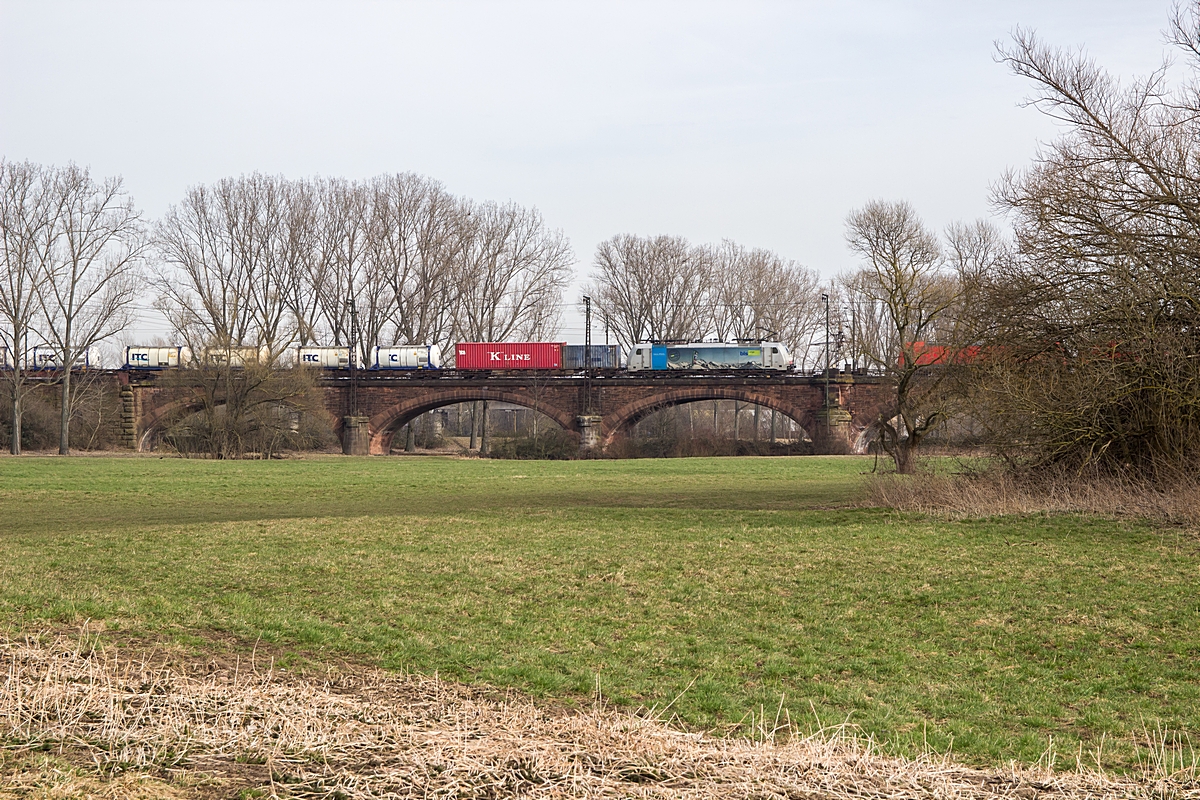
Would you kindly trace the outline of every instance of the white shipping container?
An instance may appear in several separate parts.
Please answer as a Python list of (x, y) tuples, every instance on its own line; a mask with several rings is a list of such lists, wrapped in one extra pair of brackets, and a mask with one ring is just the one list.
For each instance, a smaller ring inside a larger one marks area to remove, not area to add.
[[(35, 370), (55, 370), (61, 367), (57, 351), (48, 347), (42, 346), (32, 348), (29, 368)], [(73, 370), (85, 369), (100, 366), (99, 353), (93, 349), (88, 349), (76, 357), (72, 366)]]
[(427, 346), (418, 346), (406, 345), (393, 347), (375, 347), (373, 369), (397, 369), (404, 370), (427, 369), (441, 369), (440, 349), (437, 345)]
[(177, 346), (173, 347), (151, 347), (131, 346), (126, 348), (125, 359), (125, 368), (130, 369), (154, 369), (177, 368), (181, 365), (182, 360), (181, 355), (183, 348)]
[(330, 369), (349, 369), (350, 347), (328, 347), (308, 346), (297, 348), (297, 355), (296, 364), (299, 366)]
[(251, 347), (234, 347), (230, 348), (209, 348), (201, 351), (199, 360), (202, 365), (222, 365), (227, 363), (234, 367), (243, 367), (249, 364), (266, 364), (270, 362), (270, 353), (266, 347), (259, 348)]

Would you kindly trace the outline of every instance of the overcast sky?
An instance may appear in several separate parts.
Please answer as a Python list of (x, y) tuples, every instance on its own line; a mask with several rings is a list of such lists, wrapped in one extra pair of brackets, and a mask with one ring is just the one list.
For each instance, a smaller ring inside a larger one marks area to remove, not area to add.
[[(1018, 107), (1030, 87), (994, 62), (995, 46), (1018, 25), (1032, 27), (1052, 43), (1081, 47), (1125, 78), (1154, 69), (1163, 59), (1168, 0), (958, 0), (942, 2), (479, 2), (145, 2), (0, 2), (0, 156), (59, 164), (73, 160), (101, 175), (120, 174), (147, 216), (159, 215), (191, 185), (251, 172), (364, 178), (386, 172), (414, 171), (436, 178), (457, 195), (535, 206), (570, 238), (584, 277), (599, 241), (621, 232), (683, 235), (697, 242), (735, 241), (776, 251), (831, 276), (854, 264), (842, 238), (845, 214), (872, 198), (909, 199), (933, 227), (990, 214), (989, 187), (1007, 167), (1024, 165), (1056, 130), (1034, 110)], [(147, 312), (139, 325), (157, 328)]]

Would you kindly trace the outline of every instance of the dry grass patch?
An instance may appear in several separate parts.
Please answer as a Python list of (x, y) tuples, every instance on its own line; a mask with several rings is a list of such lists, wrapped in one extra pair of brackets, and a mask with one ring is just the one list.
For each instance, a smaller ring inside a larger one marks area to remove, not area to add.
[(967, 470), (959, 474), (877, 475), (867, 482), (868, 504), (922, 513), (947, 514), (957, 517), (986, 517), (1013, 514), (1048, 513), (1081, 513), (1108, 517), (1144, 519), (1195, 528), (1200, 526), (1200, 480), (1192, 476), (1180, 475), (1153, 483), (1117, 476), (1082, 475), (1051, 470), (1022, 474), (995, 468), (982, 471)]
[(787, 798), (1162, 797), (1200, 797), (1194, 765), (1173, 774), (1167, 763), (1154, 764), (1140, 777), (1116, 777), (1082, 769), (1059, 774), (1048, 769), (973, 770), (933, 756), (909, 760), (880, 756), (870, 741), (843, 727), (800, 736), (779, 720), (763, 719), (757, 738), (720, 738), (677, 730), (657, 716), (614, 712), (598, 702), (583, 712), (541, 707), (522, 697), (483, 692), (429, 677), (393, 675), (375, 671), (329, 673), (319, 679), (291, 674), (264, 663), (196, 661), (159, 651), (135, 655), (99, 646), (94, 638), (49, 637), (0, 640), (0, 739), (4, 742), (0, 797), (169, 797), (394, 798), (594, 797)]

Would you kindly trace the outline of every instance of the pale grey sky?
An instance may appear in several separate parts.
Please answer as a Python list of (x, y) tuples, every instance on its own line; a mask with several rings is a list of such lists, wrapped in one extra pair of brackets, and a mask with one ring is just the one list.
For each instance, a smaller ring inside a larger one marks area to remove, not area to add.
[[(989, 214), (988, 189), (1006, 167), (1025, 165), (1055, 129), (1034, 110), (1017, 107), (1030, 88), (994, 62), (994, 43), (1018, 25), (1032, 27), (1054, 44), (1082, 46), (1119, 76), (1142, 74), (1161, 64), (1169, 0), (1018, 0), (919, 2), (213, 2), (0, 2), (0, 156), (49, 163), (76, 161), (103, 175), (120, 174), (147, 215), (160, 215), (188, 186), (257, 170), (297, 177), (320, 174), (362, 178), (385, 172), (413, 171), (435, 177), (459, 195), (537, 206), (549, 224), (568, 234), (585, 276), (598, 242), (618, 232), (680, 234), (700, 243), (730, 239), (775, 250), (831, 276), (854, 264), (841, 239), (846, 213), (872, 198), (908, 199), (934, 227)], [(568, 322), (566, 338), (581, 339), (576, 321)], [(148, 311), (138, 327), (157, 328)]]

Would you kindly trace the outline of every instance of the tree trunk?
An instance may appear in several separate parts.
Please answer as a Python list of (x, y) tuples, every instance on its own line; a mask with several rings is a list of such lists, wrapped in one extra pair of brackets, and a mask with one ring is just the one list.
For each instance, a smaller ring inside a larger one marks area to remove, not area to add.
[(71, 406), (70, 399), (70, 386), (71, 372), (70, 363), (65, 363), (63, 368), (61, 403), (59, 455), (69, 455), (69, 426)]
[(22, 419), (20, 384), (14, 383), (12, 401), (12, 423), (11, 427), (12, 439), (10, 445), (10, 451), (12, 455), (21, 455)]
[(754, 431), (753, 438), (756, 443), (759, 439), (760, 421), (760, 416), (761, 406), (755, 404), (753, 413), (754, 425)]
[(719, 410), (719, 401), (713, 401), (713, 438), (715, 439), (719, 438), (718, 412)]
[(470, 435), (469, 450), (475, 450), (478, 445), (478, 409), (479, 405), (478, 401), (471, 402), (470, 423)]
[(482, 402), (481, 426), (480, 447), (480, 455), (487, 455), (489, 451), (490, 442), (488, 418), (488, 400)]
[(735, 400), (733, 403), (734, 412), (733, 429), (733, 438), (735, 442), (740, 440), (740, 402)]
[(777, 417), (775, 408), (771, 410), (770, 425), (770, 440), (771, 444), (775, 444), (777, 439), (776, 432), (776, 421)]
[(408, 423), (405, 427), (406, 431), (404, 452), (411, 453), (415, 452), (415, 437), (414, 424), (415, 420)]

